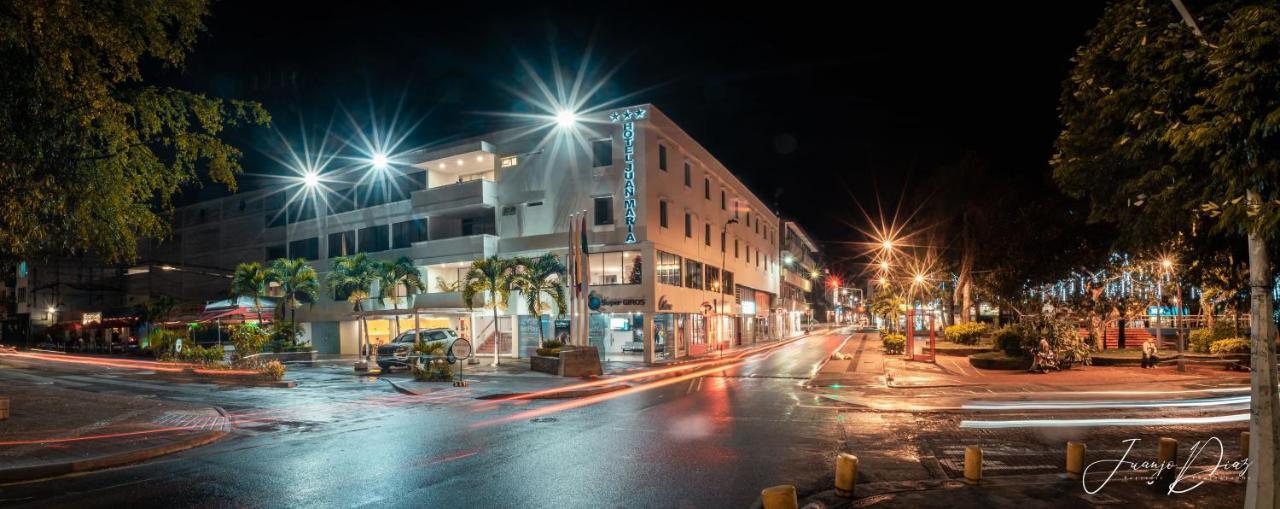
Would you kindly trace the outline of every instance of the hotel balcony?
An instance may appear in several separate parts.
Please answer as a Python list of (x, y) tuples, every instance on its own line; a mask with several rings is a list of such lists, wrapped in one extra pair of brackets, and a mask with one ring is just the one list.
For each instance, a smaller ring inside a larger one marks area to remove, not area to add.
[(487, 179), (476, 179), (468, 181), (443, 185), (413, 192), (411, 199), (414, 213), (428, 216), (461, 213), (494, 208), (498, 202), (495, 182)]
[(422, 265), (460, 261), (469, 261), (496, 254), (498, 239), (497, 235), (481, 234), (423, 241), (414, 243), (411, 248), (412, 252), (410, 256)]

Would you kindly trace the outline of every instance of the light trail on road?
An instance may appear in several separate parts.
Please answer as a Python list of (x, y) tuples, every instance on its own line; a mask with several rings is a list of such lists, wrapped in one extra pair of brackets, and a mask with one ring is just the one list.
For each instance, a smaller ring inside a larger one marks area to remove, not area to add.
[(1233, 396), (1213, 398), (1181, 400), (1168, 400), (1134, 401), (1116, 400), (1074, 401), (1025, 401), (973, 402), (962, 404), (960, 409), (967, 410), (1052, 410), (1075, 409), (1111, 409), (1134, 408), (1183, 407), (1208, 407), (1232, 405), (1248, 405), (1250, 401), (1250, 396)]
[(1022, 420), (986, 421), (975, 421), (965, 420), (960, 423), (960, 428), (983, 429), (1022, 428), (1058, 428), (1081, 427), (1116, 426), (1167, 426), (1248, 422), (1249, 413), (1217, 416), (1170, 418), (1136, 418), (1132, 419), (1118, 418), (1096, 419), (1044, 419)]

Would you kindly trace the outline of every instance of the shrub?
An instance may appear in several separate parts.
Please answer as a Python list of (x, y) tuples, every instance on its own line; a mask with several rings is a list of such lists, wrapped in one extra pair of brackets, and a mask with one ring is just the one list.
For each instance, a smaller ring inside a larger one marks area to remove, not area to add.
[(156, 358), (161, 359), (170, 357), (172, 355), (174, 346), (179, 336), (176, 331), (165, 329), (156, 328), (149, 331), (147, 338), (148, 342), (148, 348)]
[(1016, 357), (1023, 354), (1022, 346), (1023, 336), (1021, 329), (1012, 325), (1001, 328), (995, 333), (994, 340), (994, 349), (1002, 351), (1009, 357)]
[(982, 335), (986, 333), (987, 329), (985, 325), (971, 322), (958, 324), (946, 327), (944, 333), (945, 338), (953, 342), (960, 344), (972, 345), (977, 343)]
[(541, 342), (542, 348), (552, 349), (556, 349), (564, 347), (564, 342), (558, 339), (546, 339)]
[(905, 350), (906, 340), (905, 336), (901, 334), (887, 334), (882, 336), (882, 343), (885, 354), (894, 355), (903, 354)]
[(1189, 344), (1191, 351), (1199, 353), (1210, 353), (1211, 344), (1220, 340), (1237, 338), (1237, 334), (1232, 323), (1224, 320), (1219, 320), (1213, 324), (1211, 328), (1204, 328), (1191, 331), (1189, 335)]
[(178, 353), (178, 360), (206, 367), (217, 367), (221, 365), (223, 360), (223, 351), (221, 347), (215, 346), (203, 347), (197, 344), (184, 347), (182, 351)]
[(263, 374), (275, 381), (279, 381), (283, 379), (286, 371), (285, 365), (278, 361), (273, 359), (264, 364), (259, 370)]
[(1219, 355), (1223, 354), (1246, 353), (1250, 353), (1250, 344), (1248, 339), (1242, 338), (1233, 338), (1214, 341), (1210, 346), (1210, 353)]
[(261, 353), (269, 337), (268, 331), (253, 324), (244, 324), (231, 327), (231, 341), (235, 348), (235, 355), (238, 360), (242, 360), (247, 357), (254, 354)]
[(415, 343), (414, 352), (421, 356), (433, 356), (430, 360), (424, 358), (419, 362), (415, 362), (412, 367), (412, 372), (415, 379), (421, 381), (451, 381), (453, 377), (452, 368), (446, 358), (446, 350), (444, 341)]

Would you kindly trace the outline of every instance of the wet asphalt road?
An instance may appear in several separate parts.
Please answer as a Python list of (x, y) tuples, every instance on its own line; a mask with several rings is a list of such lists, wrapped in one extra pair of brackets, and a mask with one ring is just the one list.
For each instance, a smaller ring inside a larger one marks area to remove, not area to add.
[(572, 408), (564, 401), (490, 403), (474, 400), (475, 389), (446, 389), (420, 397), (398, 394), (384, 381), (350, 375), (345, 367), (295, 369), (299, 386), (291, 390), (139, 382), (102, 375), (56, 375), (60, 384), (88, 390), (129, 392), (221, 406), (237, 421), (234, 433), (215, 444), (129, 467), (0, 488), (0, 506), (66, 507), (747, 507), (755, 501), (761, 488), (784, 483), (817, 489), (830, 476), (829, 461), (841, 442), (838, 412), (801, 387), (814, 369), (848, 336), (830, 335), (806, 338), (721, 371)]

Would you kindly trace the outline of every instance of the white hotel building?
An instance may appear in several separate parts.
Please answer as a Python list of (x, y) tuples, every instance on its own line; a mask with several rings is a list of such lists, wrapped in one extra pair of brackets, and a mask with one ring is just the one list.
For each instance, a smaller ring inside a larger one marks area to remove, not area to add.
[[(648, 362), (773, 339), (783, 334), (782, 307), (775, 301), (779, 291), (779, 218), (722, 164), (657, 108), (641, 105), (583, 116), (573, 128), (556, 127), (529, 135), (527, 128), (497, 132), (395, 157), (393, 185), (328, 183), (334, 192), (318, 213), (313, 203), (285, 206), (294, 190), (268, 189), (241, 193), (180, 208), (172, 240), (144, 246), (141, 256), (150, 266), (234, 268), (239, 262), (287, 257), (306, 257), (323, 276), (332, 258), (361, 251), (380, 259), (412, 258), (428, 287), (425, 293), (394, 302), (371, 299), (365, 309), (416, 309), (420, 326), (451, 326), (478, 344), (477, 352), (493, 352), (493, 314), (478, 301), (470, 312), (454, 286), (473, 260), (494, 255), (505, 257), (566, 253), (570, 213), (588, 211), (591, 282), (602, 303), (591, 319), (591, 340), (610, 360), (627, 357)], [(325, 287), (317, 302), (296, 311), (309, 339), (320, 352), (356, 354), (359, 331), (351, 304)], [(553, 319), (530, 317), (521, 297), (513, 294), (497, 322), (499, 354), (522, 357), (539, 342), (539, 326), (548, 338), (557, 333)], [(393, 314), (368, 319), (372, 342), (387, 342), (396, 329)], [(186, 281), (184, 293), (199, 285), (210, 300), (226, 295), (226, 278)], [(414, 312), (399, 313), (399, 329), (413, 328)]]

